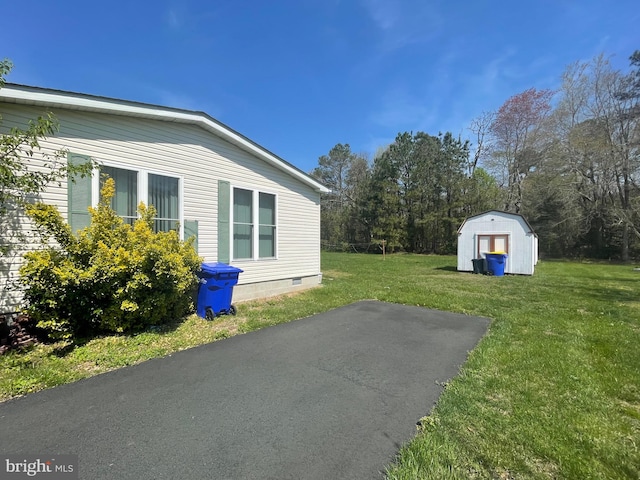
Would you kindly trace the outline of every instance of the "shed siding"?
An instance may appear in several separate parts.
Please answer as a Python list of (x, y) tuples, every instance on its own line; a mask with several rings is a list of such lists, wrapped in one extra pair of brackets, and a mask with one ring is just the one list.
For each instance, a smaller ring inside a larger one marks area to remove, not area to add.
[[(197, 220), (199, 253), (207, 261), (217, 261), (217, 238), (218, 180), (229, 181), (231, 186), (259, 190), (277, 195), (277, 259), (231, 262), (244, 270), (240, 277), (239, 285), (261, 282), (320, 275), (320, 207), (319, 194), (307, 185), (228, 142), (194, 125), (86, 112), (75, 110), (49, 109), (55, 114), (60, 124), (60, 131), (53, 137), (41, 142), (41, 146), (48, 151), (64, 148), (71, 152), (90, 156), (99, 162), (146, 170), (150, 172), (180, 177), (183, 183), (183, 220)], [(4, 128), (23, 125), (42, 114), (42, 109), (13, 104), (1, 104)], [(51, 185), (42, 196), (42, 200), (57, 206), (63, 215), (67, 217), (67, 185), (65, 181), (60, 185)], [(13, 272), (18, 268), (20, 262), (12, 262)]]
[(534, 266), (537, 261), (537, 238), (525, 221), (520, 215), (514, 215), (503, 212), (493, 211), (466, 220), (460, 230), (458, 238), (458, 248), (457, 269), (461, 271), (473, 271), (472, 259), (477, 258), (477, 236), (485, 234), (509, 234), (509, 251), (505, 267), (505, 273), (533, 275), (534, 271)]

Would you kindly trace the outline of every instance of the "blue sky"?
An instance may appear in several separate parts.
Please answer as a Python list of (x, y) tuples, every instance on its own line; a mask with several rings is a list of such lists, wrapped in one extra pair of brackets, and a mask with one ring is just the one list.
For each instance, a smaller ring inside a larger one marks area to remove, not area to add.
[(59, 1), (0, 1), (3, 20), (0, 30), (0, 55), (15, 62), (10, 82), (204, 111), (307, 172), (337, 143), (349, 143), (353, 150), (373, 157), (378, 147), (391, 143), (399, 131), (423, 131), (433, 135), (445, 130), (467, 138), (469, 122), (484, 111), (496, 110), (511, 96), (529, 88), (557, 88), (566, 65), (605, 53), (617, 68), (627, 69), (629, 55), (640, 46), (640, 10), (636, 0), (443, 1), (419, 0), (248, 0)]

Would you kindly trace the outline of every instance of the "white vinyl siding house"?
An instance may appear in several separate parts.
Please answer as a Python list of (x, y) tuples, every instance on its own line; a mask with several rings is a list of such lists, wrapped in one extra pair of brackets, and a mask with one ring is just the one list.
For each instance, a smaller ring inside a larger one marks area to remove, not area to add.
[(492, 210), (467, 218), (458, 230), (457, 265), (457, 271), (473, 271), (473, 259), (485, 258), (487, 252), (503, 252), (507, 254), (505, 273), (516, 274), (533, 275), (535, 267), (538, 261), (538, 237), (522, 215), (502, 211)]
[[(7, 84), (0, 92), (0, 113), (3, 119), (3, 132), (14, 126), (22, 126), (45, 112), (53, 112), (60, 125), (59, 133), (40, 143), (43, 150), (51, 152), (64, 148), (70, 161), (95, 160), (100, 166), (90, 178), (50, 186), (43, 194), (41, 200), (56, 206), (75, 230), (87, 226), (89, 219), (87, 207), (98, 203), (102, 173), (115, 178), (117, 192), (112, 206), (129, 222), (135, 218), (135, 206), (141, 201), (157, 207), (156, 230), (177, 229), (184, 239), (195, 235), (198, 252), (208, 262), (219, 261), (232, 264), (244, 270), (234, 291), (234, 301), (274, 295), (317, 285), (321, 282), (320, 257), (320, 193), (329, 191), (315, 180), (265, 149), (203, 113), (168, 108), (64, 92)], [(20, 261), (17, 257), (9, 266), (0, 265), (3, 283), (15, 277)], [(7, 311), (16, 301), (15, 295), (3, 295), (0, 311)], [(28, 229), (28, 224), (24, 218), (21, 223)]]

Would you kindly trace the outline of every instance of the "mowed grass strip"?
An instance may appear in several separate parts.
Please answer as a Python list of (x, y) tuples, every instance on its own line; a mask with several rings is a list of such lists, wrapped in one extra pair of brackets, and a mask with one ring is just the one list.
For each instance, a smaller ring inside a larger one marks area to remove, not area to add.
[(396, 462), (388, 467), (387, 477), (393, 479), (499, 478), (638, 479), (640, 473), (640, 274), (629, 266), (570, 262), (540, 262), (533, 277), (514, 276), (492, 277), (455, 272), (456, 257), (405, 255), (382, 256), (329, 253), (323, 254), (324, 287), (295, 295), (240, 304), (238, 317), (223, 317), (211, 323), (194, 317), (138, 335), (97, 338), (80, 345), (53, 344), (0, 357), (0, 398), (4, 399), (64, 383), (226, 337), (307, 316), (364, 299), (375, 299), (493, 318), (489, 332), (469, 356), (459, 375), (448, 383), (434, 410), (425, 404), (425, 418), (414, 440), (401, 449)]

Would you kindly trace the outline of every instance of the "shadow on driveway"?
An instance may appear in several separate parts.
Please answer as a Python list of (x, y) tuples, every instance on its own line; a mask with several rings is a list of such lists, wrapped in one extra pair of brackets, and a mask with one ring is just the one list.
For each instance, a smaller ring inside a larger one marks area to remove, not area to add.
[(392, 461), (400, 446), (415, 436), (417, 420), (429, 412), (441, 392), (440, 384), (454, 377), (489, 325), (488, 319), (373, 301), (363, 301), (311, 317), (223, 340), (0, 404), (0, 454), (78, 454), (80, 479), (360, 479), (383, 478), (383, 468)]

